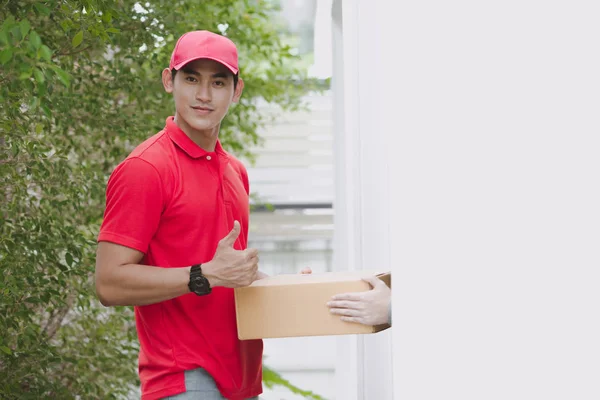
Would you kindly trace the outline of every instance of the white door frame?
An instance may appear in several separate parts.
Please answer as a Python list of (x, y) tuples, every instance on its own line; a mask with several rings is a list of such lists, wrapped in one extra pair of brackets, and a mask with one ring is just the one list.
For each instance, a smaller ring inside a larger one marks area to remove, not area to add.
[[(335, 186), (334, 209), (334, 270), (389, 269), (389, 238), (387, 181), (386, 142), (385, 133), (379, 126), (377, 119), (377, 87), (372, 80), (377, 77), (379, 51), (375, 10), (372, 4), (357, 0), (334, 0), (332, 9), (334, 134), (334, 174)], [(339, 336), (336, 367), (336, 400), (392, 400), (392, 371), (391, 330), (372, 335)]]

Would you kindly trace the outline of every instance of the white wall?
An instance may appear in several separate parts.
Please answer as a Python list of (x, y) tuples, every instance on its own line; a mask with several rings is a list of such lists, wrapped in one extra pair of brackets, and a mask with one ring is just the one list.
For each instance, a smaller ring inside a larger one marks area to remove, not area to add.
[(487, 399), (600, 399), (600, 289), (600, 102), (599, 3), (595, 1), (437, 1), (407, 0), (396, 4), (380, 0), (368, 2), (386, 9), (380, 9), (381, 45), (388, 49), (379, 60), (389, 73), (375, 79), (380, 85), (378, 101), (380, 123), (387, 132), (391, 206), (390, 255), (394, 270), (394, 399)]

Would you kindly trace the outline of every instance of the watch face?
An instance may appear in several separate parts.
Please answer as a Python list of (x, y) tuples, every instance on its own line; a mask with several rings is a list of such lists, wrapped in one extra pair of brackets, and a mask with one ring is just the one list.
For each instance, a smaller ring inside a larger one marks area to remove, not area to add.
[(197, 276), (199, 277), (195, 277), (192, 279), (193, 291), (197, 294), (206, 294), (210, 293), (210, 287), (208, 282), (206, 278), (201, 276)]

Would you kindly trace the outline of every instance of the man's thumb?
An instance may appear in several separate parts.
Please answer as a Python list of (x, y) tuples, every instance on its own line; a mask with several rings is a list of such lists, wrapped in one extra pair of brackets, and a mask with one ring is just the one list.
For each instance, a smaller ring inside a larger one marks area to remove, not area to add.
[(228, 246), (233, 246), (239, 235), (241, 231), (240, 223), (236, 220), (234, 223), (233, 229), (221, 240), (221, 244)]

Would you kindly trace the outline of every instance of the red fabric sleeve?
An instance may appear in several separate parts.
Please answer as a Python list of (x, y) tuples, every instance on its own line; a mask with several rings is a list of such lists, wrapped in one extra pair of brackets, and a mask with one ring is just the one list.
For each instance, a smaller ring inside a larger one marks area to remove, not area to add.
[(103, 221), (97, 241), (108, 241), (146, 253), (150, 242), (158, 227), (164, 204), (164, 199), (162, 183), (158, 172), (150, 163), (138, 158), (129, 158), (119, 165), (112, 174), (108, 182), (106, 193), (106, 207)]
[(241, 162), (237, 161), (237, 166), (243, 182), (246, 191), (249, 196), (250, 191), (249, 190), (249, 180), (246, 168), (245, 167)]

